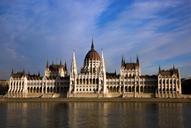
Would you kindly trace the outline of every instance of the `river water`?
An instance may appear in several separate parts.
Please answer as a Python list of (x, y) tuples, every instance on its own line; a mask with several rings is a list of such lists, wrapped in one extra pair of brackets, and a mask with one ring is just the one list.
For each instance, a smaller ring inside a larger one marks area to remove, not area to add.
[(145, 103), (111, 102), (72, 102), (68, 103), (60, 102), (37, 102), (15, 103), (10, 102), (8, 103), (0, 103), (0, 128), (70, 128), (68, 127), (75, 128), (185, 128), (191, 128), (191, 103)]

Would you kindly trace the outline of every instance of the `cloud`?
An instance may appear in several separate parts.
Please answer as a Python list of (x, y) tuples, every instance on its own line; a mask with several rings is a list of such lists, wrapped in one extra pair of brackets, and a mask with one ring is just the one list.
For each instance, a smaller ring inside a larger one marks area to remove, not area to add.
[[(40, 1), (36, 0), (27, 1), (23, 0), (19, 1), (1, 1), (0, 6), (0, 47), (4, 50), (1, 50), (0, 59), (3, 61), (0, 67), (0, 70), (7, 70), (13, 67), (20, 71), (20, 67), (27, 68), (27, 70), (32, 70), (32, 72), (43, 71), (44, 64), (47, 59), (50, 61), (58, 61), (61, 59), (70, 63), (70, 59), (72, 50), (76, 49), (78, 53), (80, 53), (78, 60), (82, 60), (82, 53), (85, 54), (84, 47), (87, 50), (91, 40), (95, 22), (95, 18), (100, 14), (107, 4), (107, 1), (103, 0), (98, 0), (94, 2), (88, 1), (89, 0), (83, 2), (77, 1), (67, 1), (67, 2), (60, 0), (44, 0)], [(7, 77), (7, 74), (4, 75)]]
[[(97, 35), (100, 43), (105, 44), (102, 46), (110, 46), (106, 52), (111, 52), (105, 55), (111, 60), (117, 56), (119, 57), (123, 54), (128, 58), (131, 56), (135, 57), (138, 54), (141, 58), (143, 73), (157, 73), (156, 69), (158, 65), (163, 64), (164, 68), (168, 65), (168, 60), (173, 59), (178, 66), (186, 63), (186, 61), (176, 60), (176, 56), (188, 56), (191, 52), (190, 53), (191, 44), (189, 35), (191, 31), (190, 12), (190, 6), (189, 1), (153, 1), (136, 1), (121, 12), (120, 12), (115, 20), (109, 21), (105, 24), (103, 28), (99, 28), (97, 33), (102, 33)], [(115, 63), (111, 63), (108, 67), (114, 67)]]
[(156, 73), (159, 64), (169, 68), (171, 61), (181, 68), (189, 62), (188, 57), (190, 53), (190, 38), (189, 34), (191, 33), (190, 2), (186, 0), (182, 1), (169, 0), (161, 1), (138, 1), (130, 2), (126, 1), (121, 4), (115, 1), (101, 0), (92, 1), (86, 0), (82, 2), (73, 0), (69, 1), (57, 0), (32, 0), (28, 1), (22, 0), (9, 1), (5, 0), (0, 2), (0, 46), (3, 50), (0, 51), (0, 59), (4, 61), (0, 65), (0, 71), (4, 72), (7, 71), (13, 67), (19, 70), (23, 68), (26, 68), (32, 72), (43, 71), (46, 60), (59, 62), (60, 59), (67, 62), (70, 65), (72, 51), (76, 50), (77, 61), (79, 69), (83, 64), (83, 60), (86, 53), (89, 50), (92, 36), (93, 36), (96, 48), (99, 53), (102, 47), (103, 48), (108, 71), (114, 71), (115, 69), (119, 69), (120, 61), (122, 55), (129, 59), (130, 58), (134, 58), (139, 54), (142, 66), (143, 73)]

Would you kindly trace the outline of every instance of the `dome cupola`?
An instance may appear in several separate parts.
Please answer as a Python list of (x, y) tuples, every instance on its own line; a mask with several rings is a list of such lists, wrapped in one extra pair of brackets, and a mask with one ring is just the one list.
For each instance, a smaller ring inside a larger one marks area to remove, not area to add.
[(92, 41), (91, 48), (86, 55), (84, 61), (84, 65), (82, 69), (81, 68), (81, 73), (98, 73), (99, 71), (101, 60), (101, 58), (98, 52), (94, 49), (94, 44), (92, 39)]
[(86, 55), (84, 61), (91, 60), (101, 60), (100, 56), (96, 50), (94, 48), (94, 44), (92, 39), (92, 41), (91, 48)]

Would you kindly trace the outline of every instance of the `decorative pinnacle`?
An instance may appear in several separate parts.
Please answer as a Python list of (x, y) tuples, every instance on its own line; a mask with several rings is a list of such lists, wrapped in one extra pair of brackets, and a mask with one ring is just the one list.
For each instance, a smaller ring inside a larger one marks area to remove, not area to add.
[(62, 65), (62, 61), (60, 59), (60, 65)]
[(49, 67), (48, 60), (47, 60), (46, 64), (46, 68), (48, 68)]
[(14, 72), (13, 67), (11, 73), (12, 75)]
[(137, 60), (136, 61), (138, 65), (139, 63), (139, 59), (137, 55)]
[(94, 49), (93, 37), (92, 40), (91, 49)]

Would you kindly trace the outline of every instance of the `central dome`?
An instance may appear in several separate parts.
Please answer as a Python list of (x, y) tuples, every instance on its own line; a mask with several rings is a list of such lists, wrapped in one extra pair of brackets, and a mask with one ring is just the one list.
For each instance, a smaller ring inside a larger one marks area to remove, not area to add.
[(92, 40), (91, 50), (89, 51), (88, 52), (85, 57), (85, 61), (88, 60), (101, 60), (100, 56), (96, 50), (94, 49), (94, 45)]

